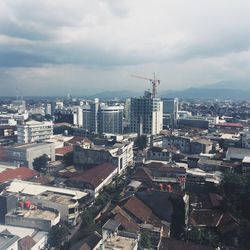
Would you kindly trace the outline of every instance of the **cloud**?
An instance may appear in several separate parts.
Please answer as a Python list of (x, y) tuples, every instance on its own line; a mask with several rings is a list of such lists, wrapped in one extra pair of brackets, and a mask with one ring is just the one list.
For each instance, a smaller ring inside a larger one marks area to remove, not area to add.
[[(46, 80), (40, 75), (36, 75), (34, 70), (48, 72), (54, 71), (46, 81), (53, 82), (60, 81), (60, 82), (73, 81), (78, 88), (80, 83), (74, 74), (74, 67), (78, 73), (79, 68), (83, 68), (91, 81), (97, 83), (97, 87), (102, 88), (101, 79), (106, 79), (110, 82), (110, 86), (114, 86), (117, 79), (121, 82), (120, 86), (127, 87), (127, 79), (124, 72), (131, 71), (149, 75), (155, 71), (170, 82), (169, 87), (184, 86), (188, 83), (216, 81), (230, 78), (249, 77), (249, 46), (250, 42), (249, 15), (250, 2), (242, 0), (201, 1), (163, 0), (154, 1), (150, 0), (74, 0), (70, 1), (66, 0), (1, 0), (0, 5), (0, 68), (9, 69), (12, 78), (8, 78), (3, 81), (14, 81), (22, 83), (21, 71), (24, 76), (26, 71), (32, 74), (32, 81), (42, 86)], [(61, 78), (59, 68), (68, 71), (67, 77)], [(4, 78), (0, 77), (0, 85)]]

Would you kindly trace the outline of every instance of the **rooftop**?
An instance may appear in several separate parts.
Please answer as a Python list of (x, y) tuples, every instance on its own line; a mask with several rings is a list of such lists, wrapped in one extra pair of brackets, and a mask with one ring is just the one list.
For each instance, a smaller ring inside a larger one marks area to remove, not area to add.
[(133, 250), (137, 242), (137, 240), (131, 238), (119, 236), (114, 236), (112, 237), (107, 239), (104, 243), (105, 249), (110, 250), (118, 249), (129, 250)]
[(33, 219), (53, 220), (58, 216), (58, 214), (54, 212), (47, 210), (42, 210), (38, 209), (30, 210), (22, 209), (24, 210), (17, 210), (6, 215), (10, 216), (21, 217)]
[(102, 182), (114, 172), (117, 168), (113, 165), (109, 163), (105, 163), (91, 168), (78, 174), (78, 175), (71, 178), (70, 177), (70, 181), (81, 181), (89, 183), (95, 188), (99, 186)]
[(18, 178), (19, 179), (24, 180), (28, 180), (38, 175), (38, 174), (39, 173), (34, 170), (30, 169), (26, 167), (21, 167), (19, 168), (11, 169), (7, 169), (4, 171), (0, 173), (0, 183), (1, 183)]
[(32, 148), (37, 147), (48, 145), (51, 145), (51, 143), (47, 143), (41, 142), (37, 143), (33, 142), (35, 143), (18, 144), (15, 145), (9, 148), (13, 149), (11, 148), (18, 149), (28, 149)]
[(7, 249), (15, 243), (19, 238), (18, 236), (13, 235), (6, 233), (0, 233), (0, 249)]
[(70, 195), (60, 194), (48, 191), (45, 192), (40, 195), (43, 199), (44, 200), (52, 201), (53, 202), (63, 204), (69, 205), (67, 204), (75, 203), (75, 201), (72, 201), (72, 196)]
[(18, 180), (13, 180), (10, 184), (6, 189), (7, 192), (16, 193), (21, 193), (23, 194), (35, 196), (40, 195), (45, 192), (48, 191), (56, 193), (63, 195), (71, 195), (73, 199), (77, 200), (82, 198), (89, 194), (88, 193), (77, 190), (66, 188), (62, 188), (50, 186), (42, 185), (38, 183), (31, 182)]

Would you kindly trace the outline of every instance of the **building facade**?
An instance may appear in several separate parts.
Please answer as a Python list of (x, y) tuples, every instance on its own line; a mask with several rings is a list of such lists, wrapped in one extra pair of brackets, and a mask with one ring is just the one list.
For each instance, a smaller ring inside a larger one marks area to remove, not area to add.
[(152, 98), (152, 97), (145, 94), (144, 97), (136, 98), (131, 98), (130, 124), (130, 132), (135, 132), (139, 134), (140, 135), (145, 134), (149, 134), (154, 135), (159, 134), (163, 127), (163, 108), (162, 101), (158, 98)]
[(37, 121), (29, 121), (21, 125), (17, 125), (17, 139), (18, 143), (29, 143), (41, 141), (49, 138), (53, 135), (53, 123), (50, 121), (39, 122)]

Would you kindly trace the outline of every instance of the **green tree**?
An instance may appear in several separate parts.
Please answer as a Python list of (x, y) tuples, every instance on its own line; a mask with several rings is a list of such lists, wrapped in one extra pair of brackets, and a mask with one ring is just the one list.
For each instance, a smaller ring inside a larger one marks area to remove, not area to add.
[(33, 166), (34, 170), (38, 171), (39, 172), (46, 173), (46, 172), (48, 165), (49, 157), (45, 154), (42, 155), (42, 156), (35, 158), (33, 162)]
[(238, 216), (246, 216), (249, 220), (250, 218), (249, 212), (250, 208), (250, 183), (248, 179), (244, 176), (240, 174), (228, 172), (226, 173), (225, 173), (222, 181), (220, 186), (220, 190), (224, 198), (225, 202), (225, 207)]
[(64, 244), (67, 240), (67, 237), (69, 233), (69, 231), (68, 227), (64, 224), (60, 224), (60, 225), (53, 226), (49, 232), (48, 237), (48, 244), (50, 248), (53, 247), (60, 249), (60, 246)]
[(87, 210), (83, 213), (82, 218), (82, 220), (81, 227), (84, 228), (88, 227), (94, 224), (95, 223), (94, 221), (94, 217), (92, 211), (88, 210)]
[(63, 157), (63, 163), (67, 165), (72, 165), (73, 163), (73, 152), (70, 152), (66, 153)]
[(141, 248), (152, 249), (152, 245), (151, 238), (149, 234), (143, 232), (142, 234), (141, 232), (141, 236), (140, 243)]

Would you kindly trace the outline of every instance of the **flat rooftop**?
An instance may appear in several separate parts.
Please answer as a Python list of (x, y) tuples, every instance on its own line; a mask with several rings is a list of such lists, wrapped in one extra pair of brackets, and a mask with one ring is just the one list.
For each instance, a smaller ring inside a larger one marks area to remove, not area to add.
[(28, 210), (24, 209), (22, 210), (17, 210), (6, 215), (12, 216), (28, 218), (33, 219), (53, 220), (58, 216), (58, 214), (54, 212), (46, 210), (34, 209), (36, 210)]
[(111, 238), (107, 239), (104, 243), (105, 249), (109, 250), (118, 249), (129, 250), (133, 250), (135, 246), (136, 242), (136, 240), (131, 238), (119, 236), (114, 236)]
[(21, 144), (17, 144), (9, 148), (22, 149), (27, 149), (36, 147), (45, 146), (45, 145), (47, 146), (51, 144), (52, 143), (46, 143), (43, 142), (39, 143), (31, 143)]
[(72, 201), (72, 196), (70, 195), (65, 195), (52, 192), (48, 191), (45, 192), (40, 195), (43, 199), (43, 200), (47, 200), (53, 202), (67, 205), (71, 204), (75, 204), (75, 201)]
[(0, 233), (0, 249), (7, 249), (19, 239), (19, 237), (14, 235), (4, 234), (6, 233)]
[(6, 189), (7, 192), (16, 193), (20, 193), (26, 195), (36, 196), (41, 195), (47, 191), (50, 192), (56, 193), (62, 195), (68, 195), (72, 196), (72, 199), (77, 200), (78, 200), (88, 195), (88, 193), (77, 190), (66, 188), (53, 187), (51, 186), (42, 185), (38, 183), (31, 182), (18, 180), (13, 180), (10, 184)]

